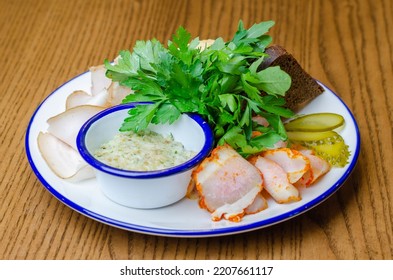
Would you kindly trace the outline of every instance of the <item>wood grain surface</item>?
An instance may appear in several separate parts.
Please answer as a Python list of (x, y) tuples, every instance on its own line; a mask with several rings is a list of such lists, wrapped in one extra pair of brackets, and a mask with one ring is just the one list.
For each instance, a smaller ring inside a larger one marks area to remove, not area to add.
[[(166, 0), (12, 0), (0, 0), (0, 234), (0, 259), (367, 259), (393, 259), (393, 183), (391, 170), (393, 161), (392, 133), (393, 81), (393, 0), (254, 0), (234, 1), (226, 0), (188, 1)], [(270, 33), (276, 43), (285, 46), (310, 74), (336, 91), (352, 111), (359, 124), (362, 144), (359, 160), (355, 170), (340, 190), (321, 205), (295, 218), (268, 228), (247, 233), (223, 237), (182, 239), (151, 236), (126, 231), (102, 224), (73, 211), (50, 194), (37, 179), (28, 162), (24, 145), (26, 128), (35, 109), (59, 85), (94, 65), (102, 64), (105, 58), (113, 59), (120, 49), (131, 49), (136, 40), (154, 38), (166, 42), (180, 24), (188, 29), (193, 37), (230, 39), (236, 29), (239, 18), (243, 20), (246, 27), (260, 21), (272, 19), (277, 23)]]

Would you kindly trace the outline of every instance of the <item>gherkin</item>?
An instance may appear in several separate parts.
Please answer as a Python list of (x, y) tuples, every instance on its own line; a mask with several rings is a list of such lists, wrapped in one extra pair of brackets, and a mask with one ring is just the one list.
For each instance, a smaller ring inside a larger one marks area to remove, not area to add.
[(286, 131), (306, 131), (315, 132), (330, 131), (338, 128), (344, 125), (345, 121), (342, 115), (334, 113), (314, 113), (298, 117), (292, 120), (285, 124)]
[(339, 167), (344, 167), (348, 163), (348, 159), (350, 155), (349, 147), (345, 144), (344, 140), (341, 135), (334, 131), (314, 132), (290, 131), (292, 132), (287, 132), (289, 140), (293, 143), (299, 144), (310, 149), (314, 150), (317, 155), (323, 158), (329, 162), (332, 166)]

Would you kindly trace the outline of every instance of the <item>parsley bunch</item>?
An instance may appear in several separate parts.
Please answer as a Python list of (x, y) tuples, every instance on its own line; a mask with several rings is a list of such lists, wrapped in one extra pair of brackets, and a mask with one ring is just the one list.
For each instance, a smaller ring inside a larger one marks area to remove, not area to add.
[[(285, 107), (284, 97), (291, 84), (291, 77), (277, 66), (260, 70), (260, 66), (266, 56), (265, 49), (273, 40), (266, 34), (273, 25), (273, 20), (255, 24), (249, 29), (244, 28), (241, 20), (232, 40), (226, 42), (221, 38), (216, 39), (211, 46), (203, 50), (198, 48), (199, 38), (191, 39), (190, 33), (180, 26), (166, 47), (156, 40), (138, 41), (132, 52), (125, 50), (121, 51), (117, 62), (113, 65), (105, 59), (106, 75), (114, 81), (132, 89), (134, 93), (127, 96), (122, 103), (137, 102), (152, 102), (147, 105), (141, 105), (131, 109), (120, 130), (125, 131), (131, 130), (135, 131), (144, 130), (149, 124), (172, 123), (183, 113), (196, 113), (205, 118), (213, 129), (217, 145), (228, 144), (245, 156), (259, 152), (281, 140), (287, 140), (287, 135), (281, 119), (291, 117), (294, 113)], [(268, 127), (256, 123), (251, 118), (256, 115), (264, 117), (269, 123)]]

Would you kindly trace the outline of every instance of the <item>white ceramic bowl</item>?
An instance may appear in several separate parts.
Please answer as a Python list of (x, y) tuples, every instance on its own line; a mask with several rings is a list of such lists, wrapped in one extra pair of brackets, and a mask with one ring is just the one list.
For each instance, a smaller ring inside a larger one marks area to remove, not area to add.
[(214, 145), (213, 134), (208, 124), (199, 115), (193, 114), (183, 114), (174, 124), (154, 125), (150, 125), (148, 129), (165, 135), (172, 134), (175, 141), (181, 142), (187, 150), (191, 150), (197, 153), (195, 156), (186, 162), (180, 165), (165, 169), (153, 171), (132, 171), (115, 168), (105, 164), (96, 159), (93, 155), (94, 151), (104, 143), (112, 139), (116, 133), (117, 134), (124, 119), (129, 116), (127, 112), (132, 108), (141, 103), (133, 103), (119, 105), (105, 110), (94, 116), (83, 125), (77, 137), (77, 147), (83, 159), (95, 169), (97, 180), (102, 191), (107, 197), (115, 202), (125, 206), (145, 209), (163, 207), (174, 203), (182, 199), (186, 194), (192, 171), (210, 152)]

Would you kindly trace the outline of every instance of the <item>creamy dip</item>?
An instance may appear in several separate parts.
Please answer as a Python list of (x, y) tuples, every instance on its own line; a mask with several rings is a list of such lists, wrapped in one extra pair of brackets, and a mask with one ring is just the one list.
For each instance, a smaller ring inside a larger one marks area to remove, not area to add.
[(110, 166), (126, 170), (143, 171), (150, 171), (164, 169), (178, 165), (185, 162), (195, 155), (195, 152), (186, 150), (182, 144), (174, 140), (172, 135), (164, 136), (158, 133), (150, 131), (136, 132), (121, 132), (115, 135), (113, 139), (103, 145), (94, 152), (94, 156), (100, 161)]

